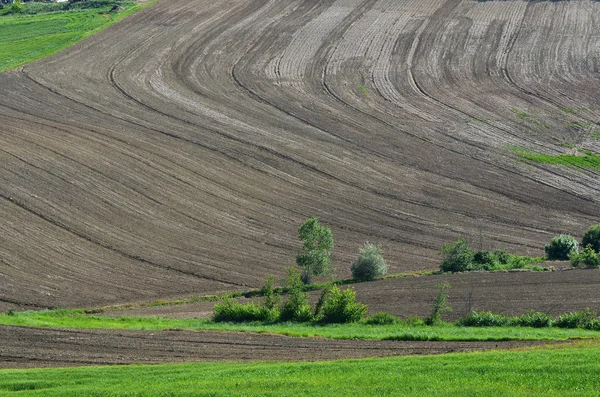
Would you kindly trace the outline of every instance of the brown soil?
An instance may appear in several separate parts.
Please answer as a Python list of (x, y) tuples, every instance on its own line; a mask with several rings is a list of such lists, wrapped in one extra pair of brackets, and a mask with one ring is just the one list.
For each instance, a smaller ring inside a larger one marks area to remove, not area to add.
[(417, 342), (333, 340), (317, 338), (294, 338), (274, 335), (246, 333), (169, 331), (156, 332), (144, 331), (52, 329), (0, 326), (0, 339), (5, 342), (0, 346), (0, 368), (48, 367), (94, 365), (215, 361), (308, 361), (356, 358), (448, 353), (478, 350), (503, 349), (544, 344), (549, 342)]
[[(600, 313), (600, 298), (597, 289), (600, 284), (600, 270), (581, 270), (542, 272), (464, 273), (460, 274), (413, 277), (383, 280), (352, 285), (357, 293), (357, 300), (367, 304), (371, 314), (382, 310), (405, 318), (414, 314), (423, 317), (430, 315), (434, 298), (439, 292), (435, 285), (446, 280), (451, 286), (448, 303), (454, 310), (444, 316), (448, 321), (464, 315), (471, 310), (488, 310), (509, 315), (519, 315), (529, 310), (541, 311), (554, 315), (589, 308)], [(104, 314), (116, 316), (157, 316), (187, 318), (196, 317), (210, 317), (215, 302), (200, 302), (173, 306), (145, 307), (124, 310), (108, 310)], [(310, 295), (314, 302), (318, 297), (319, 292), (314, 292)], [(247, 302), (249, 299), (240, 299), (240, 302)]]
[(440, 246), (465, 234), (478, 247), (541, 255), (544, 243), (563, 231), (579, 236), (599, 219), (599, 172), (517, 162), (507, 146), (523, 146), (547, 153), (565, 152), (562, 142), (594, 148), (590, 130), (572, 125), (600, 119), (600, 80), (597, 71), (600, 2), (580, 1), (365, 0), (283, 1), (249, 0), (172, 0), (160, 2), (50, 58), (0, 75), (0, 300), (3, 309), (13, 306), (88, 306), (259, 287), (266, 274), (282, 275), (300, 247), (296, 228), (309, 216), (318, 216), (335, 234), (334, 264), (343, 278), (364, 241), (383, 244), (392, 272), (437, 268)]

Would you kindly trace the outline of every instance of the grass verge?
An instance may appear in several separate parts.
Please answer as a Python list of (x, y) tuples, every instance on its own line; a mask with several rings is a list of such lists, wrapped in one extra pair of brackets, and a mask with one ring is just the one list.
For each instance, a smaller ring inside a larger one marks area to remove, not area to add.
[(32, 15), (24, 14), (12, 14), (0, 16), (0, 72), (9, 69), (15, 68), (24, 64), (53, 54), (115, 23), (144, 6), (131, 2), (117, 3), (124, 9), (116, 12), (109, 12), (113, 4), (107, 3), (97, 8), (85, 9), (74, 9), (66, 11)]
[(444, 324), (436, 326), (414, 325), (405, 322), (387, 325), (369, 325), (361, 323), (319, 325), (308, 323), (216, 323), (206, 319), (181, 319), (158, 317), (109, 317), (89, 315), (82, 310), (54, 310), (52, 311), (30, 311), (7, 314), (0, 314), (0, 324), (35, 327), (88, 328), (146, 330), (157, 330), (174, 329), (228, 331), (270, 333), (298, 337), (322, 337), (336, 339), (401, 340), (442, 341), (491, 341), (514, 340), (564, 340), (576, 338), (599, 338), (600, 332), (580, 329), (513, 327), (462, 327), (451, 324)]
[(575, 167), (585, 169), (591, 169), (600, 170), (600, 154), (595, 153), (581, 148), (578, 155), (570, 154), (562, 154), (556, 155), (542, 154), (531, 151), (524, 148), (517, 147), (513, 147), (508, 149), (520, 157), (535, 163), (539, 163), (569, 167)]
[(547, 347), (504, 352), (459, 353), (435, 356), (384, 358), (308, 363), (208, 363), (118, 366), (56, 369), (0, 370), (0, 395), (7, 395), (17, 391), (22, 395), (71, 396), (227, 396), (235, 395), (254, 396), (334, 396), (351, 395), (374, 396), (536, 396), (596, 396), (600, 394), (600, 348), (597, 343), (583, 342), (573, 347)]

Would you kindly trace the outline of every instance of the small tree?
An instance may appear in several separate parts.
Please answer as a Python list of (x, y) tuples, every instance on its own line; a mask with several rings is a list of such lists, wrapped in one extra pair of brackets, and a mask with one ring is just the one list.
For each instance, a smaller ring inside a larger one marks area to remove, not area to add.
[(591, 244), (592, 249), (597, 253), (600, 253), (600, 224), (592, 226), (584, 233), (583, 238), (581, 244), (584, 248)]
[(300, 238), (303, 242), (303, 252), (297, 255), (296, 262), (300, 267), (304, 269), (302, 280), (305, 284), (309, 284), (312, 275), (318, 276), (328, 274), (331, 252), (333, 248), (333, 235), (330, 228), (320, 225), (318, 218), (314, 217), (305, 221), (298, 229)]
[(264, 300), (263, 304), (267, 309), (272, 310), (278, 309), (279, 304), (280, 300), (280, 295), (274, 291), (274, 276), (270, 275), (267, 278), (262, 289)]
[(576, 240), (571, 235), (567, 235), (563, 234), (553, 238), (550, 244), (546, 245), (544, 247), (548, 260), (568, 260), (570, 255), (578, 254), (578, 244)]
[(426, 319), (426, 325), (436, 325), (443, 322), (441, 315), (445, 313), (453, 310), (447, 303), (448, 296), (447, 292), (452, 286), (447, 282), (446, 282), (436, 284), (436, 287), (439, 291), (437, 296), (435, 297), (433, 309), (430, 317)]
[(387, 274), (388, 267), (384, 260), (381, 247), (366, 242), (365, 245), (361, 248), (357, 262), (353, 263), (351, 267), (351, 270), (353, 278), (363, 281), (373, 280), (375, 278)]
[(442, 262), (439, 269), (446, 272), (459, 272), (466, 271), (472, 264), (474, 255), (468, 244), (468, 242), (464, 237), (460, 237), (454, 244), (444, 244), (444, 245), (441, 251), (442, 255)]

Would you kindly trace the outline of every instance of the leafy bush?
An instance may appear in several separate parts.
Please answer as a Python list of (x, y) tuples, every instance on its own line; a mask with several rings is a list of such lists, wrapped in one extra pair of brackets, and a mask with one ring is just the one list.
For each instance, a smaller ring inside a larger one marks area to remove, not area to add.
[(600, 224), (590, 227), (584, 234), (582, 240), (582, 246), (586, 247), (591, 244), (593, 250), (597, 253), (600, 253)]
[(264, 299), (263, 305), (268, 309), (273, 310), (278, 309), (279, 304), (280, 300), (280, 295), (274, 291), (274, 276), (268, 276), (261, 291), (263, 295)]
[(508, 264), (513, 256), (504, 250), (497, 250), (493, 252), (499, 264), (503, 265)]
[(364, 320), (364, 323), (370, 325), (389, 325), (396, 324), (400, 321), (399, 318), (393, 315), (386, 312), (378, 312), (369, 317)]
[(329, 323), (350, 323), (359, 321), (364, 317), (367, 311), (367, 306), (361, 303), (355, 302), (356, 293), (351, 287), (341, 291), (336, 285), (331, 288), (330, 294), (323, 305), (322, 311), (323, 313), (322, 321)]
[(600, 267), (600, 254), (595, 252), (591, 244), (589, 244), (583, 248), (581, 253), (577, 254), (571, 254), (570, 259), (572, 267), (579, 267), (596, 268)]
[(439, 291), (438, 295), (435, 298), (433, 308), (430, 317), (425, 320), (426, 325), (435, 325), (439, 324), (443, 322), (442, 318), (442, 314), (452, 311), (452, 309), (447, 303), (447, 299), (448, 297), (447, 292), (452, 286), (447, 282), (443, 282), (436, 285)]
[(473, 262), (473, 253), (468, 244), (468, 242), (465, 238), (461, 237), (453, 244), (444, 244), (444, 245), (441, 251), (442, 255), (442, 262), (439, 269), (446, 272), (462, 272), (468, 270)]
[(514, 320), (510, 317), (488, 311), (476, 312), (473, 311), (466, 316), (461, 318), (457, 321), (457, 325), (463, 326), (476, 327), (499, 327), (513, 325)]
[(578, 253), (578, 243), (572, 236), (563, 234), (558, 236), (554, 237), (549, 245), (545, 245), (544, 249), (549, 260), (568, 260), (570, 255)]
[(538, 328), (551, 327), (553, 323), (553, 317), (547, 314), (542, 312), (538, 312), (531, 310), (518, 317), (516, 320), (516, 325)]
[(287, 285), (288, 285), (288, 296), (281, 310), (280, 319), (282, 321), (288, 321), (307, 322), (313, 320), (313, 315), (311, 307), (308, 302), (308, 294), (304, 292), (304, 284), (302, 281), (300, 273), (295, 269), (289, 269)]
[(564, 328), (582, 328), (596, 330), (600, 330), (600, 322), (597, 317), (597, 312), (591, 312), (589, 308), (585, 311), (581, 311), (566, 313), (561, 315), (555, 319), (554, 324), (555, 327)]
[(223, 302), (217, 303), (214, 307), (213, 321), (218, 322), (241, 322), (264, 321), (272, 322), (277, 321), (279, 314), (279, 310), (271, 310), (265, 307), (260, 306), (253, 303), (242, 304), (237, 301), (227, 297)]
[(363, 281), (373, 280), (375, 278), (387, 274), (388, 267), (384, 260), (381, 247), (367, 242), (360, 250), (358, 261), (351, 265), (351, 270), (353, 278)]
[(473, 270), (489, 270), (494, 267), (500, 264), (497, 257), (494, 252), (486, 251), (477, 251), (473, 256), (473, 261), (470, 267)]

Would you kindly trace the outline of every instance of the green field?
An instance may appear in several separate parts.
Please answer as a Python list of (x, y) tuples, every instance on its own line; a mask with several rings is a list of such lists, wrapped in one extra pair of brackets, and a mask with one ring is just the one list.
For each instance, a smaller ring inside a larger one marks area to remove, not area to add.
[(199, 330), (232, 331), (270, 333), (300, 337), (323, 337), (335, 339), (405, 340), (442, 341), (491, 341), (514, 340), (565, 340), (571, 338), (599, 338), (600, 332), (580, 329), (513, 327), (463, 327), (447, 324), (436, 326), (412, 325), (405, 323), (390, 325), (368, 325), (359, 323), (319, 325), (308, 323), (279, 323), (275, 324), (253, 323), (216, 323), (206, 319), (182, 319), (151, 317), (110, 317), (86, 315), (82, 310), (56, 310), (54, 311), (35, 311), (19, 312), (12, 314), (0, 314), (0, 324), (39, 327), (86, 328), (95, 328), (149, 330), (180, 329)]
[(600, 394), (600, 348), (597, 343), (583, 342), (574, 347), (551, 347), (504, 352), (464, 353), (433, 356), (387, 358), (308, 363), (216, 363), (119, 366), (111, 367), (88, 367), (63, 369), (0, 370), (0, 395), (17, 395), (56, 396), (277, 396), (514, 396), (596, 396)]
[(51, 55), (112, 24), (122, 19), (142, 7), (134, 3), (127, 3), (120, 3), (125, 10), (117, 12), (108, 12), (112, 6), (108, 5), (98, 8), (49, 13), (43, 13), (35, 15), (6, 15), (0, 16), (0, 71), (14, 68), (37, 59)]

